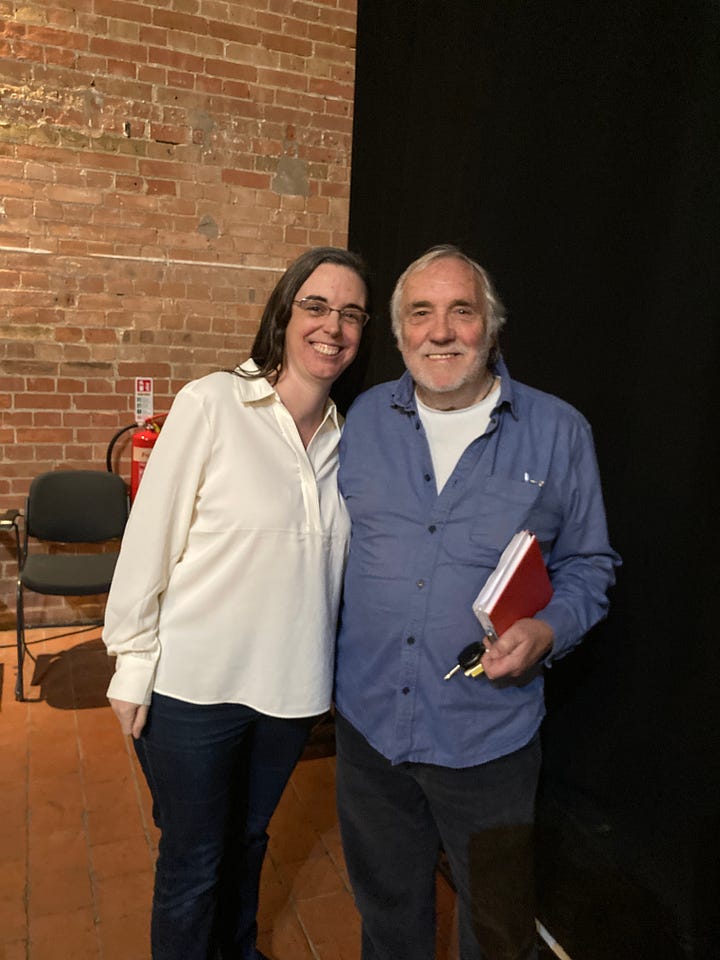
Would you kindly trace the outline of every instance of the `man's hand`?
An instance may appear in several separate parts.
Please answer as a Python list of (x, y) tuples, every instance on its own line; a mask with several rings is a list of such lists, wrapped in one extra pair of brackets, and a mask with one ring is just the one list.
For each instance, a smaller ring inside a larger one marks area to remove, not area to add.
[(148, 706), (111, 698), (108, 699), (114, 712), (120, 723), (123, 734), (127, 735), (131, 735), (137, 740), (146, 722), (148, 711)]
[(538, 662), (552, 647), (554, 635), (551, 627), (545, 621), (528, 618), (519, 620), (504, 632), (482, 657), (482, 664), (486, 674), (490, 680), (508, 677), (518, 678)]

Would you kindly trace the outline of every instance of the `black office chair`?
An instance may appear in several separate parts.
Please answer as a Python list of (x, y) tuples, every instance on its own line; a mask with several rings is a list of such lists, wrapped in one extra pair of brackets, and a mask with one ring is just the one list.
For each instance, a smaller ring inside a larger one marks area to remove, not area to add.
[(23, 664), (26, 651), (23, 591), (28, 590), (45, 595), (82, 596), (104, 594), (109, 591), (120, 548), (108, 552), (76, 553), (28, 553), (28, 537), (48, 543), (96, 544), (120, 538), (124, 531), (129, 509), (126, 485), (118, 475), (94, 470), (58, 470), (37, 475), (31, 483), (26, 503), (22, 543), (18, 550), (17, 611), (17, 677), (15, 693), (17, 700), (24, 700)]

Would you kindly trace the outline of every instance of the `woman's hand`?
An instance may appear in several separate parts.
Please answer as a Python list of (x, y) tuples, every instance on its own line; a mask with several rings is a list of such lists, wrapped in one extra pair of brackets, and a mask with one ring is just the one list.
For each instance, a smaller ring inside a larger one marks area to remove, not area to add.
[(146, 722), (149, 707), (146, 705), (138, 704), (116, 699), (109, 698), (110, 704), (114, 712), (120, 723), (123, 734), (127, 735), (131, 735), (137, 740)]

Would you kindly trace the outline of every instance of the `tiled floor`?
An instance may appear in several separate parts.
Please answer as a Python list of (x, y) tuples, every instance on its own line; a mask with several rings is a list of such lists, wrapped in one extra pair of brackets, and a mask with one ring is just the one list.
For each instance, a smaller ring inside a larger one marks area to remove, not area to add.
[[(1, 699), (0, 704), (0, 960), (148, 960), (149, 917), (157, 832), (151, 821), (149, 797), (132, 749), (122, 736), (104, 697), (110, 666), (96, 628), (80, 633), (77, 629), (34, 631), (28, 637), (37, 662), (33, 687), (33, 663), (27, 660), (26, 693), (32, 701), (18, 704), (14, 698), (15, 666), (14, 633), (0, 632)], [(299, 763), (271, 824), (269, 855), (263, 878), (259, 947), (276, 960), (359, 960), (359, 923), (344, 869), (334, 803), (334, 758), (321, 743)], [(454, 956), (454, 893), (441, 876), (438, 880), (438, 960), (453, 960)]]

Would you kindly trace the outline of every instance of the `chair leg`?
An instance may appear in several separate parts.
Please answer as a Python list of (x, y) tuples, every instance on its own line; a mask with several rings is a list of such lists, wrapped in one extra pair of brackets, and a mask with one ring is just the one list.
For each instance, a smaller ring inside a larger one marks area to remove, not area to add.
[(25, 651), (25, 636), (24, 609), (22, 587), (22, 582), (18, 578), (16, 590), (16, 623), (17, 645), (17, 671), (15, 691), (15, 697), (17, 701), (24, 701), (24, 687), (23, 670)]

